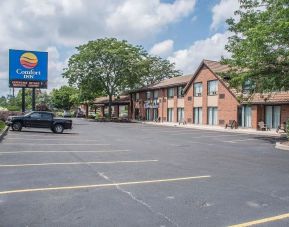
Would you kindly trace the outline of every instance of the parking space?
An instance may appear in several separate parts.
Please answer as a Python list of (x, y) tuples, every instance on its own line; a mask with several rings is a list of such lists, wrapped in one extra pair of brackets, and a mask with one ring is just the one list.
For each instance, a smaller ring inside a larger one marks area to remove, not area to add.
[(276, 139), (274, 138), (226, 132), (221, 132), (130, 123), (97, 123), (79, 119), (74, 119), (74, 129), (63, 134), (54, 134), (49, 131), (25, 129), (21, 133), (10, 131), (0, 145), (0, 226), (207, 226), (253, 226), (289, 226), (289, 153), (277, 151), (274, 147)]

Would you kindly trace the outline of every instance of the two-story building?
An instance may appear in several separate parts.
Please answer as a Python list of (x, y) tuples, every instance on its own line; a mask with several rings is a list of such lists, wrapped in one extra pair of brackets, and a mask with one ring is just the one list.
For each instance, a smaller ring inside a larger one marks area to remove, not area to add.
[(229, 70), (228, 66), (219, 63), (215, 61), (203, 60), (198, 68), (193, 75), (183, 76), (165, 80), (157, 84), (131, 92), (131, 110), (133, 119), (137, 119), (150, 121), (173, 122), (183, 122), (204, 125), (224, 125), (233, 120), (237, 122), (239, 126), (249, 128), (258, 128), (258, 122), (264, 122), (270, 128), (276, 128), (289, 118), (289, 92), (278, 92), (267, 94), (256, 94), (248, 102), (240, 102), (238, 98), (239, 95), (235, 89), (230, 88), (228, 83), (219, 75)]
[(184, 89), (187, 84), (191, 79), (193, 75), (186, 75), (188, 76), (183, 76), (167, 79), (159, 83), (146, 87), (137, 90), (131, 93), (132, 101), (131, 99), (132, 107), (132, 118), (138, 120), (156, 121), (165, 122), (184, 122), (184, 110), (185, 106)]

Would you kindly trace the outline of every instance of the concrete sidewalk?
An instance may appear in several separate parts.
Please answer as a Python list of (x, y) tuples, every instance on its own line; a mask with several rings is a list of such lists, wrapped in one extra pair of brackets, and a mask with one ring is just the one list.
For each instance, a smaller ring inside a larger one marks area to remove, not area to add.
[(153, 122), (141, 121), (143, 122), (138, 122), (141, 123), (151, 125), (161, 126), (174, 127), (185, 128), (189, 128), (203, 130), (207, 130), (224, 132), (239, 133), (257, 135), (275, 137), (286, 137), (286, 133), (277, 133), (274, 128), (270, 131), (259, 131), (255, 129), (242, 128), (234, 129), (229, 129), (231, 128), (225, 129), (226, 128), (220, 126), (202, 125), (187, 124), (185, 125), (176, 123), (164, 122), (163, 123)]

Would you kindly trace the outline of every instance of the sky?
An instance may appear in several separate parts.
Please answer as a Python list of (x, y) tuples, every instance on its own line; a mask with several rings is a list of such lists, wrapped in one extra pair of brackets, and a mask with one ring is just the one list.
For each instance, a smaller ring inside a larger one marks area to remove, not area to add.
[(47, 51), (49, 56), (48, 67), (48, 91), (68, 83), (62, 77), (63, 68), (67, 66), (68, 58), (76, 52), (75, 47), (95, 39), (107, 37), (114, 37), (127, 40), (134, 45), (142, 45), (149, 53), (163, 57), (176, 64), (176, 68), (187, 74), (193, 73), (203, 59), (220, 60), (222, 56), (229, 56), (224, 47), (230, 34), (227, 30), (225, 20), (230, 17), (234, 17), (234, 12), (239, 6), (238, 0), (20, 0), (0, 1), (0, 96), (11, 94), (8, 84), (9, 63), (8, 54), (9, 49)]

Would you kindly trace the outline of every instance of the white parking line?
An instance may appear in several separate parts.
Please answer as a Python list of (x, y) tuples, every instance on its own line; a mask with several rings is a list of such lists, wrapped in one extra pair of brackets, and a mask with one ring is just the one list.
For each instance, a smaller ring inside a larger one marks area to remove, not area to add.
[(154, 162), (158, 162), (158, 160), (133, 160), (131, 161), (104, 161), (86, 162), (75, 162), (57, 163), (42, 163), (24, 164), (0, 164), (0, 167), (26, 167), (43, 166), (49, 166), (66, 165), (80, 165), (97, 164), (111, 164), (128, 163), (141, 163)]
[(241, 135), (237, 134), (239, 135), (230, 135), (226, 134), (222, 135), (217, 134), (215, 135), (203, 136), (191, 137), (194, 138), (211, 138), (226, 137), (236, 137)]
[(253, 139), (247, 138), (249, 139), (232, 140), (228, 141), (224, 141), (222, 142), (231, 143), (236, 143), (241, 142), (254, 140), (258, 140), (259, 139), (255, 139), (251, 138)]
[(0, 195), (5, 195), (10, 194), (21, 193), (38, 192), (68, 190), (84, 189), (93, 188), (116, 187), (115, 186), (136, 185), (144, 184), (163, 183), (173, 182), (184, 181), (199, 179), (209, 178), (212, 176), (194, 176), (190, 177), (183, 177), (179, 178), (163, 179), (152, 180), (140, 181), (125, 182), (117, 183), (98, 184), (90, 185), (83, 185), (71, 186), (57, 187), (39, 188), (35, 188), (21, 189), (4, 191), (0, 191)]
[(14, 151), (0, 152), (0, 155), (11, 154), (18, 154), (35, 153), (108, 153), (123, 152), (127, 152), (131, 150), (110, 150), (106, 151), (102, 150), (96, 151), (79, 151), (81, 150), (75, 151), (64, 151), (60, 150), (62, 151)]
[[(3, 140), (14, 140), (29, 141), (40, 141), (46, 140), (48, 141), (59, 140), (63, 141), (68, 140), (70, 139), (68, 138), (45, 138), (41, 139), (37, 138), (38, 139), (33, 138), (29, 139), (25, 138), (26, 139), (22, 138), (10, 138), (8, 137)], [(91, 142), (95, 142), (100, 140), (80, 139), (82, 138), (76, 140)], [(75, 140), (77, 139), (75, 138), (71, 138), (70, 140), (76, 141)]]
[(29, 146), (40, 146), (38, 145), (45, 146), (69, 146), (73, 145), (74, 146), (91, 146), (89, 145), (98, 146), (110, 146), (110, 144), (87, 144), (89, 143), (81, 144), (74, 143), (66, 144), (42, 144), (44, 143), (39, 144), (23, 143), (22, 142), (17, 144), (9, 142), (7, 143), (5, 142), (1, 145), (20, 145), (29, 144)]

